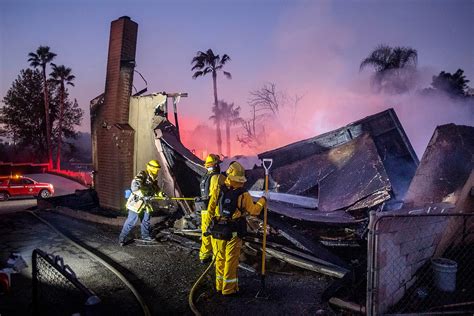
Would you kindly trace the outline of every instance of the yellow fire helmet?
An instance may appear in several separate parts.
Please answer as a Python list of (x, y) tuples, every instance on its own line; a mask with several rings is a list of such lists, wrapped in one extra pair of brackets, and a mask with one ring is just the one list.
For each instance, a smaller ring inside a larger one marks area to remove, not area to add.
[(206, 159), (204, 164), (205, 168), (213, 167), (217, 165), (221, 162), (219, 155), (213, 154), (209, 154)]
[(226, 172), (228, 178), (232, 181), (236, 182), (245, 183), (247, 180), (245, 176), (245, 170), (241, 164), (237, 162), (232, 162)]
[(157, 160), (150, 160), (147, 164), (146, 169), (148, 173), (149, 174), (153, 177), (156, 178), (157, 175), (160, 168), (160, 164), (159, 163)]

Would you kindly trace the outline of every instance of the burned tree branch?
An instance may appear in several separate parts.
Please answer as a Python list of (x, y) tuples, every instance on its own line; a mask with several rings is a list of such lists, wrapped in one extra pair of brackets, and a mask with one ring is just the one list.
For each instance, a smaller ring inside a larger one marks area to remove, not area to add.
[(281, 93), (277, 92), (275, 83), (266, 83), (261, 89), (252, 91), (250, 93), (250, 98), (248, 102), (250, 106), (254, 107), (256, 112), (261, 111), (270, 112), (274, 115), (278, 115), (280, 108), (283, 104), (282, 100), (283, 96)]

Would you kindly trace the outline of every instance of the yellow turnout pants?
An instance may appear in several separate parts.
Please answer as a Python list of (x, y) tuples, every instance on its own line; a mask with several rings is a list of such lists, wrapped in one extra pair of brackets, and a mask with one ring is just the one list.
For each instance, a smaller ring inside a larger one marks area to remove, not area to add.
[(203, 236), (211, 222), (211, 218), (209, 217), (208, 212), (207, 210), (202, 210), (201, 213), (201, 231), (202, 229), (201, 240), (202, 240), (199, 254), (199, 258), (200, 260), (204, 260), (209, 258), (212, 257), (213, 253), (215, 252), (213, 248), (213, 241), (211, 236)]
[(231, 294), (238, 291), (238, 283), (237, 268), (238, 270), (240, 252), (242, 245), (242, 241), (239, 237), (235, 236), (229, 241), (215, 239), (216, 249), (216, 290), (225, 295)]

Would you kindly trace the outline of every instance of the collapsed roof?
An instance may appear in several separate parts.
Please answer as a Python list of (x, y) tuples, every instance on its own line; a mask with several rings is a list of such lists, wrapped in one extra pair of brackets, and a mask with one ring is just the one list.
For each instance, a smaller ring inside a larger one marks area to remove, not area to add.
[[(311, 209), (282, 202), (270, 201), (269, 208), (270, 212), (305, 221), (342, 224), (359, 222), (358, 211), (374, 208), (389, 200), (402, 200), (418, 165), (418, 159), (393, 109), (389, 109), (357, 121), (341, 128), (312, 138), (259, 154), (258, 158), (273, 158), (273, 166), (271, 172), (272, 181), (271, 190), (319, 199), (318, 209)], [(157, 117), (155, 126), (156, 144), (162, 164), (168, 165), (170, 172), (168, 184), (175, 193), (184, 196), (195, 196), (199, 194), (199, 179), (205, 172), (201, 160), (186, 148), (178, 139), (175, 127), (163, 117)], [(262, 190), (263, 168), (248, 170), (248, 188)], [(188, 204), (186, 210), (192, 211)]]
[[(259, 154), (259, 158), (273, 158), (275, 169), (288, 166), (295, 163), (302, 162), (309, 157), (331, 152), (366, 133), (373, 143), (391, 184), (393, 197), (400, 200), (404, 197), (419, 162), (415, 153), (394, 110), (389, 109), (382, 112), (372, 115), (330, 132), (276, 149)], [(305, 186), (316, 186), (321, 177), (309, 179)], [(368, 139), (354, 146), (365, 146), (370, 150), (374, 149)], [(335, 172), (339, 162), (330, 161)], [(315, 167), (308, 165), (301, 173), (305, 173)], [(294, 187), (295, 192), (301, 190)], [(362, 150), (356, 150), (360, 155)]]

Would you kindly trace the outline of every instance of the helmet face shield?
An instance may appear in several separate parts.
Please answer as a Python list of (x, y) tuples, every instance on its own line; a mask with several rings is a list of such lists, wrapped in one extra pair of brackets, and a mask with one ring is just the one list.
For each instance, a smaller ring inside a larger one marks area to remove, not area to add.
[(217, 166), (221, 161), (219, 156), (215, 154), (209, 154), (206, 158), (204, 165), (204, 167), (209, 168)]
[(158, 173), (159, 169), (160, 168), (151, 167), (147, 167), (147, 171), (151, 176), (156, 177)]
[(146, 167), (147, 173), (151, 175), (152, 177), (156, 178), (157, 175), (160, 169), (160, 165), (157, 160), (152, 160), (148, 162)]

